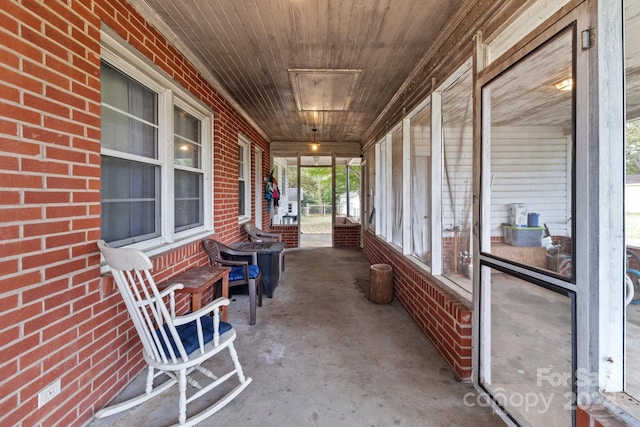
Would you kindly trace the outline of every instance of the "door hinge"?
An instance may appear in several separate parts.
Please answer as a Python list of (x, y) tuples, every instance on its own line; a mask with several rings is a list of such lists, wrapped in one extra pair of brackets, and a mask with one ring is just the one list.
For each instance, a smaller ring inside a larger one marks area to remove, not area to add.
[(593, 45), (595, 42), (595, 29), (588, 29), (581, 32), (581, 39), (582, 49), (590, 49)]

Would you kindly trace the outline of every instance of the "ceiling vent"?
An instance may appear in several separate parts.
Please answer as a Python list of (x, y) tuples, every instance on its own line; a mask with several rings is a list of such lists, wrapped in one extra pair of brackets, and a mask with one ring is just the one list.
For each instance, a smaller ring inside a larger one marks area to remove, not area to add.
[(350, 103), (358, 80), (361, 74), (362, 70), (352, 69), (288, 69), (296, 104), (298, 111), (348, 111)]

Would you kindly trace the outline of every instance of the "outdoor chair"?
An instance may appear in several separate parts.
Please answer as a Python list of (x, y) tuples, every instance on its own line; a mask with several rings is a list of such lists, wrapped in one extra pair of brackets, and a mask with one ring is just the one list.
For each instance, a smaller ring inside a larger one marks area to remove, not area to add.
[[(100, 239), (98, 247), (111, 271), (137, 333), (142, 343), (143, 357), (148, 366), (145, 393), (132, 399), (106, 407), (96, 412), (95, 417), (102, 418), (134, 407), (158, 395), (177, 383), (179, 390), (177, 405), (178, 426), (191, 426), (201, 422), (223, 408), (250, 384), (252, 379), (244, 376), (234, 345), (236, 333), (231, 325), (220, 320), (220, 307), (229, 305), (228, 298), (218, 298), (197, 311), (178, 316), (175, 312), (175, 291), (182, 288), (183, 284), (175, 284), (160, 292), (151, 274), (152, 263), (146, 255), (137, 249), (125, 248), (110, 248)], [(240, 384), (197, 414), (187, 414), (187, 405), (235, 376)], [(224, 349), (228, 349), (234, 368), (218, 377), (208, 369), (214, 369), (216, 365), (211, 362), (206, 369), (200, 365), (211, 359)], [(168, 376), (164, 382), (154, 385), (154, 380), (163, 375)], [(187, 383), (199, 390), (187, 395)], [(203, 388), (198, 381), (208, 381)]]
[[(280, 233), (266, 232), (258, 228), (254, 225), (250, 223), (245, 223), (244, 228), (247, 233), (251, 242), (282, 242), (282, 236)], [(284, 272), (284, 252), (280, 252), (279, 263), (280, 273)]]
[(266, 232), (258, 228), (254, 225), (250, 223), (245, 223), (244, 228), (249, 236), (250, 241), (257, 242), (282, 242), (282, 237), (280, 233), (276, 233)]
[(202, 241), (203, 248), (210, 260), (212, 266), (223, 266), (232, 267), (229, 276), (229, 288), (236, 286), (244, 285), (248, 286), (250, 308), (250, 319), (249, 324), (252, 325), (256, 323), (256, 306), (262, 307), (262, 275), (257, 263), (257, 253), (254, 251), (246, 251), (233, 249), (219, 242), (212, 239), (206, 239)]

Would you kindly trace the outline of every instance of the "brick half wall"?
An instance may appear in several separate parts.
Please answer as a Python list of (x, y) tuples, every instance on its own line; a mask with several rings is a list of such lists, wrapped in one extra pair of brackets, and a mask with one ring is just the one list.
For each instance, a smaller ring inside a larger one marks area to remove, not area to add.
[(283, 242), (286, 244), (286, 248), (295, 248), (299, 247), (299, 238), (298, 227), (297, 223), (296, 225), (272, 225), (269, 231), (276, 233), (281, 233)]
[(336, 217), (335, 221), (335, 225), (333, 228), (333, 248), (356, 248), (360, 246), (360, 233), (361, 227), (359, 223), (351, 218), (341, 217)]
[(457, 378), (462, 381), (472, 381), (472, 310), (439, 285), (426, 274), (421, 271), (404, 256), (369, 231), (363, 233), (363, 251), (365, 255), (372, 264), (381, 263), (389, 264), (393, 270), (393, 281), (394, 295), (401, 303), (449, 364)]

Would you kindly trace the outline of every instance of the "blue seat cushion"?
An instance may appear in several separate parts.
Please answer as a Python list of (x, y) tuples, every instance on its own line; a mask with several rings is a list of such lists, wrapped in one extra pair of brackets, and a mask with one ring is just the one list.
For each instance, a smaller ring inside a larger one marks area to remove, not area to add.
[[(246, 278), (244, 278), (244, 267), (242, 266), (232, 267), (232, 268), (229, 274), (229, 280), (232, 281), (242, 280)], [(256, 279), (260, 273), (259, 267), (256, 265), (249, 265), (248, 267), (249, 271), (249, 275), (251, 279)]]
[[(194, 351), (199, 348), (196, 320), (195, 320), (186, 324), (175, 326), (187, 354), (190, 354)], [(213, 340), (214, 329), (212, 316), (204, 316), (199, 320), (202, 322), (203, 334), (203, 340), (205, 345)], [(169, 327), (165, 324), (163, 327), (173, 348), (175, 354), (179, 357), (179, 353), (174, 340), (169, 331)], [(219, 321), (219, 331), (220, 335), (232, 329), (232, 325), (226, 322)], [(163, 348), (166, 354), (169, 354), (167, 347), (159, 334)]]

